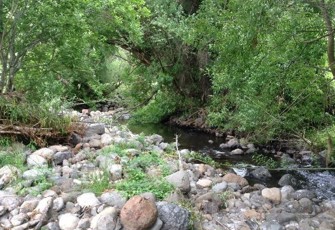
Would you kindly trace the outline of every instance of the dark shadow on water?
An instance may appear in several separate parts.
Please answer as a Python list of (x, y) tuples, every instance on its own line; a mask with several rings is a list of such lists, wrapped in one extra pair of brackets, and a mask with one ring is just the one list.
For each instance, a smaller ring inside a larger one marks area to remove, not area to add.
[[(178, 136), (178, 140), (180, 145), (179, 149), (186, 148), (194, 151), (198, 151), (206, 149), (218, 149), (220, 144), (225, 142), (225, 139), (221, 137), (217, 137), (211, 134), (205, 133), (197, 130), (186, 128), (182, 128), (174, 126), (162, 124), (127, 124), (128, 128), (133, 132), (138, 134), (142, 133), (146, 135), (158, 134), (164, 137), (164, 141), (169, 143), (174, 142), (177, 134)], [(214, 142), (211, 145), (209, 142), (210, 140)]]

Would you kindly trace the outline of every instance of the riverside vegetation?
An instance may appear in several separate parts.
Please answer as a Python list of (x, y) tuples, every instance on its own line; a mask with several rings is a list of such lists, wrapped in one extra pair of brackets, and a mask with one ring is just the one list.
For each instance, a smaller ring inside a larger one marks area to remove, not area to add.
[[(332, 0), (246, 0), (218, 1), (214, 0), (146, 1), (142, 0), (120, 1), (77, 0), (59, 1), (12, 0), (0, 2), (0, 141), (3, 148), (0, 153), (1, 166), (0, 217), (1, 228), (12, 229), (47, 228), (51, 229), (98, 228), (105, 226), (133, 228), (127, 210), (148, 210), (145, 228), (154, 224), (156, 229), (185, 229), (188, 222), (196, 229), (252, 229), (261, 226), (266, 229), (333, 229), (334, 204), (331, 199), (322, 199), (311, 191), (298, 189), (294, 179), (287, 175), (280, 183), (281, 188), (265, 188), (263, 184), (250, 185), (246, 179), (227, 171), (229, 164), (221, 165), (203, 154), (183, 151), (183, 170), (177, 168), (176, 149), (156, 135), (150, 137), (133, 134), (126, 129), (115, 125), (108, 115), (120, 107), (126, 107), (131, 114), (118, 113), (119, 118), (131, 117), (130, 122), (141, 123), (164, 122), (201, 129), (227, 138), (218, 151), (213, 151), (213, 159), (237, 155), (242, 158), (253, 154), (254, 162), (270, 168), (276, 166), (273, 157), (280, 159), (280, 166), (291, 167), (323, 165), (331, 168), (335, 163), (333, 141), (335, 134), (334, 117), (335, 41), (334, 22), (335, 8)], [(279, 141), (281, 146), (290, 140), (294, 143), (305, 143), (297, 148), (289, 145), (284, 151), (275, 149), (266, 157), (254, 154), (257, 145)], [(106, 113), (84, 111), (72, 117), (65, 111), (69, 108), (81, 109), (94, 108)], [(258, 167), (260, 171), (253, 171), (252, 176), (265, 176), (259, 181), (266, 181), (270, 174), (264, 168)], [(155, 199), (165, 199), (168, 203), (157, 203)], [(100, 218), (107, 221), (98, 226)], [(136, 205), (142, 202), (145, 207)]]
[[(160, 0), (151, 1), (137, 0), (123, 2), (90, 0), (86, 1), (73, 0), (55, 4), (52, 0), (45, 1), (41, 4), (34, 1), (13, 0), (0, 3), (0, 26), (2, 54), (0, 61), (0, 89), (2, 99), (19, 95), (19, 101), (37, 105), (41, 109), (41, 120), (37, 121), (38, 126), (51, 125), (53, 121), (60, 126), (67, 123), (58, 122), (56, 116), (49, 120), (44, 112), (72, 105), (76, 107), (99, 107), (109, 103), (115, 106), (126, 106), (133, 111), (133, 122), (159, 122), (166, 121), (220, 133), (235, 133), (258, 142), (266, 142), (273, 139), (288, 138), (298, 138), (308, 140), (318, 149), (327, 145), (328, 134), (332, 140), (334, 133), (334, 47), (334, 11), (333, 2), (328, 0), (266, 1), (251, 0), (216, 1), (185, 0), (168, 2)], [(1, 119), (7, 118), (6, 111), (20, 105), (12, 99), (10, 108), (1, 107)], [(26, 113), (33, 117), (38, 114)]]

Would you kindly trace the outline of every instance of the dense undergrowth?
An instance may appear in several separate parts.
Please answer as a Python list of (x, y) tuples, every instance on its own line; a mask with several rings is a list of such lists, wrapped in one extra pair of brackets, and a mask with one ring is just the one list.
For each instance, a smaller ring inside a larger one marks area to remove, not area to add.
[(65, 140), (72, 131), (80, 132), (83, 130), (82, 126), (76, 123), (68, 116), (64, 116), (61, 114), (59, 109), (52, 109), (40, 103), (34, 103), (27, 100), (22, 96), (9, 94), (0, 96), (0, 134), (3, 136), (7, 136), (15, 138), (24, 139), (29, 143), (32, 142), (39, 146), (47, 145), (47, 142), (52, 142), (56, 140)]

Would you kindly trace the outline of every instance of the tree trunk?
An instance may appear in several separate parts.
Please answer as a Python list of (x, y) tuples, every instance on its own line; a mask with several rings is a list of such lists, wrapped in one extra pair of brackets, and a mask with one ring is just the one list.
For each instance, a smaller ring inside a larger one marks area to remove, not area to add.
[(331, 17), (324, 0), (321, 0), (320, 3), (320, 9), (322, 13), (323, 18), (327, 31), (328, 36), (327, 37), (327, 48), (328, 64), (334, 80), (335, 80), (335, 64), (334, 45), (334, 29), (332, 23)]

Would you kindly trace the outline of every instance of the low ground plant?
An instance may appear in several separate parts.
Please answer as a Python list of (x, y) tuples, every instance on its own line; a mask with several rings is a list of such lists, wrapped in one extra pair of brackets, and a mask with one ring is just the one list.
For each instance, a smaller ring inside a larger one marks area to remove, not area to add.
[(259, 153), (255, 153), (252, 157), (253, 163), (259, 166), (264, 166), (268, 168), (269, 169), (273, 169), (278, 167), (279, 166), (278, 162), (274, 160), (274, 159), (269, 156), (264, 155)]
[[(115, 188), (122, 193), (127, 197), (129, 197), (146, 192), (152, 192), (158, 199), (162, 199), (174, 190), (174, 187), (166, 181), (164, 177), (170, 173), (169, 168), (165, 162), (158, 153), (152, 152), (142, 152), (139, 156), (134, 158), (127, 163), (124, 170), (125, 178), (117, 183), (116, 182)], [(147, 170), (152, 167), (156, 168), (160, 173), (153, 177), (147, 174)]]

